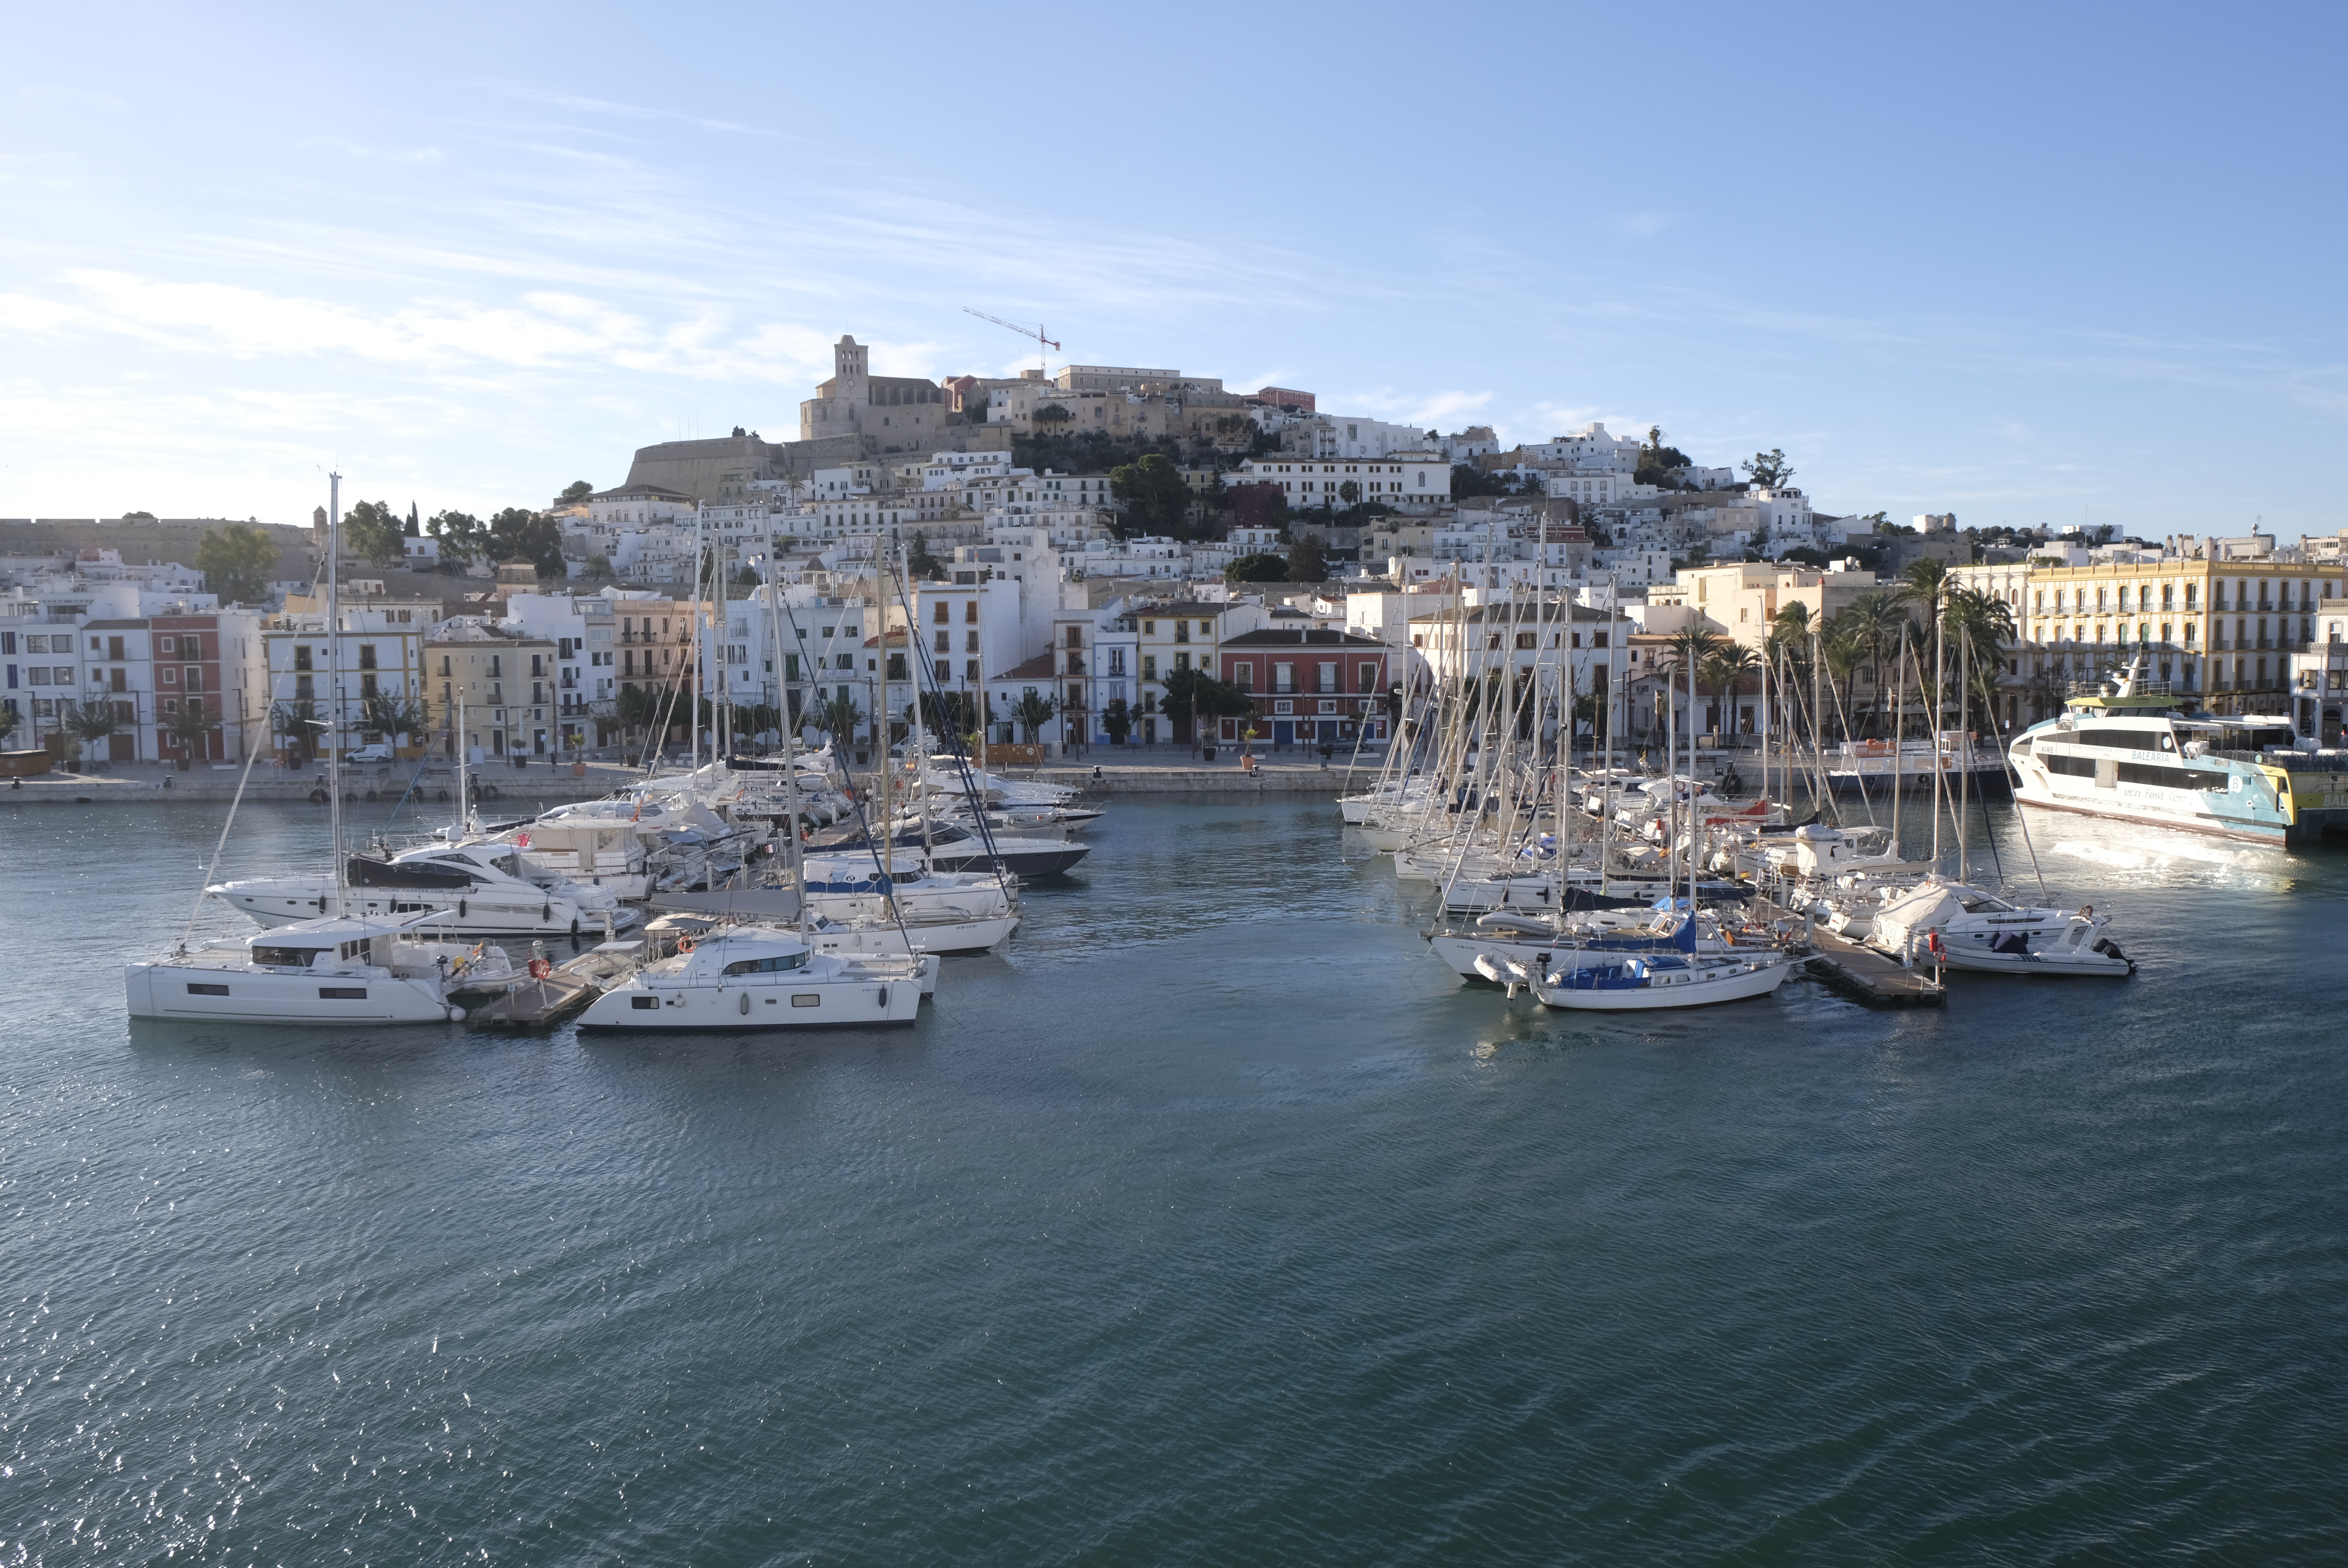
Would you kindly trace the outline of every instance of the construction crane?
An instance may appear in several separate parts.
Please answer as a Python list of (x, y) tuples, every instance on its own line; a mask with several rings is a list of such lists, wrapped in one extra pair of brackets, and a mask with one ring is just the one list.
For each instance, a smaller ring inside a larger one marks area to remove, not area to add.
[[(1063, 346), (1056, 341), (1048, 339), (1041, 323), (1032, 329), (1023, 324), (1008, 321), (972, 308), (964, 307), (965, 313), (1009, 329), (1022, 336), (1037, 340), (1042, 347), (1057, 351)], [(1039, 367), (1044, 373), (1044, 378), (1048, 379), (1048, 362), (1039, 348)]]

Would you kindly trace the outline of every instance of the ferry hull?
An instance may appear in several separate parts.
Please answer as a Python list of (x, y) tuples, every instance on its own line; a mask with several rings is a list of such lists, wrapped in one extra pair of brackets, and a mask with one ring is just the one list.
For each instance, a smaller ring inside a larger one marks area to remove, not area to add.
[(2320, 829), (2295, 836), (2291, 824), (2235, 818), (2157, 807), (2126, 807), (2119, 804), (2061, 797), (2034, 785), (2016, 790), (2014, 797), (2020, 804), (2084, 815), (2164, 827), (2240, 842), (2279, 846), (2322, 835)]

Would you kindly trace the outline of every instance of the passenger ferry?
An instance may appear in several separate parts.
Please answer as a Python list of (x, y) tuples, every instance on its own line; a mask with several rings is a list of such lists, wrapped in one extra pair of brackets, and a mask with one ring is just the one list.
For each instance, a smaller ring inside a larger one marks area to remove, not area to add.
[(2348, 750), (2321, 750), (2296, 735), (2288, 719), (2278, 715), (2217, 716), (2195, 711), (2193, 699), (2170, 693), (2166, 684), (2143, 682), (2140, 662), (2135, 671), (2071, 695), (2061, 716), (2026, 730), (2009, 747), (2018, 800), (2024, 804), (2274, 845), (2299, 844), (2348, 832)]

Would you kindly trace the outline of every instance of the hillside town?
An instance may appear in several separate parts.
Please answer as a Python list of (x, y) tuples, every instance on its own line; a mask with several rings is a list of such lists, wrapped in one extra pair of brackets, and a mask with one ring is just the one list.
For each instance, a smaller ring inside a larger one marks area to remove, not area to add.
[[(2302, 733), (2336, 739), (2348, 667), (2342, 538), (2125, 537), (2117, 529), (1962, 528), (1954, 516), (1833, 515), (1814, 507), (1781, 451), (1720, 466), (1692, 461), (1659, 429), (1621, 436), (1596, 423), (1531, 445), (1323, 411), (1313, 392), (1269, 385), (1248, 393), (1173, 369), (1091, 365), (932, 381), (872, 374), (867, 347), (843, 336), (790, 441), (752, 432), (642, 446), (616, 485), (573, 484), (551, 502), (489, 518), (361, 502), (340, 528), (346, 672), (338, 701), (324, 690), (325, 509), (304, 529), (190, 521), (192, 560), (144, 559), (108, 540), (158, 518), (0, 520), (0, 712), (15, 745), (96, 762), (242, 761), (250, 746), (294, 767), (326, 752), (469, 755), (508, 767), (640, 754), (685, 735), (691, 716), (754, 743), (781, 725), (862, 752), (904, 737), (916, 689), (933, 724), (1067, 753), (1128, 745), (1378, 748), (1412, 692), (1509, 666), (1520, 681), (1564, 668), (1587, 730), (1638, 739), (1657, 729), (1658, 648), (1694, 627), (1755, 653), (1799, 625), (1840, 687), (1844, 733), (1862, 733), (1901, 679), (1869, 659), (1869, 637), (1919, 561), (2002, 610), (1992, 720), (2008, 732), (2054, 713), (2068, 683), (2130, 662), (2217, 712), (2292, 714)], [(1702, 729), (1729, 746), (1769, 725), (1753, 682), (1728, 674), (1705, 703)]]

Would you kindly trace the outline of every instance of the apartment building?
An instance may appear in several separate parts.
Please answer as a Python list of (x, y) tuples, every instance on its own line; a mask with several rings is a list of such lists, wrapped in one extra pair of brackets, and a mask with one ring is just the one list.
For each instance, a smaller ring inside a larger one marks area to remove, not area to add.
[(470, 617), (443, 622), (425, 646), (426, 681), (443, 728), (445, 754), (454, 756), (459, 733), (472, 760), (551, 758), (561, 751), (559, 681), (560, 662), (553, 639), (508, 633)]
[(1220, 742), (1237, 744), (1248, 731), (1276, 746), (1382, 743), (1389, 738), (1390, 716), (1386, 708), (1390, 662), (1396, 651), (1376, 638), (1332, 628), (1274, 625), (1231, 634), (1216, 648), (1221, 679), (1255, 696), (1254, 717), (1217, 720)]
[(1344, 487), (1353, 485), (1356, 499), (1396, 505), (1447, 500), (1450, 495), (1450, 466), (1429, 452), (1404, 452), (1382, 460), (1345, 459), (1317, 461), (1285, 455), (1244, 460), (1229, 480), (1231, 484), (1262, 483), (1275, 487), (1292, 510), (1323, 507), (1338, 508), (1353, 504), (1344, 498)]
[[(405, 757), (421, 756), (442, 722), (425, 688), (422, 676), (426, 627), (388, 621), (382, 611), (345, 609), (343, 612), (338, 656), (324, 614), (282, 615), (266, 621), (259, 634), (265, 695), (256, 711), (268, 713), (273, 749), (281, 764), (298, 766), (311, 758), (341, 753), (359, 746), (388, 742)], [(388, 728), (386, 721), (406, 717), (413, 728)]]

